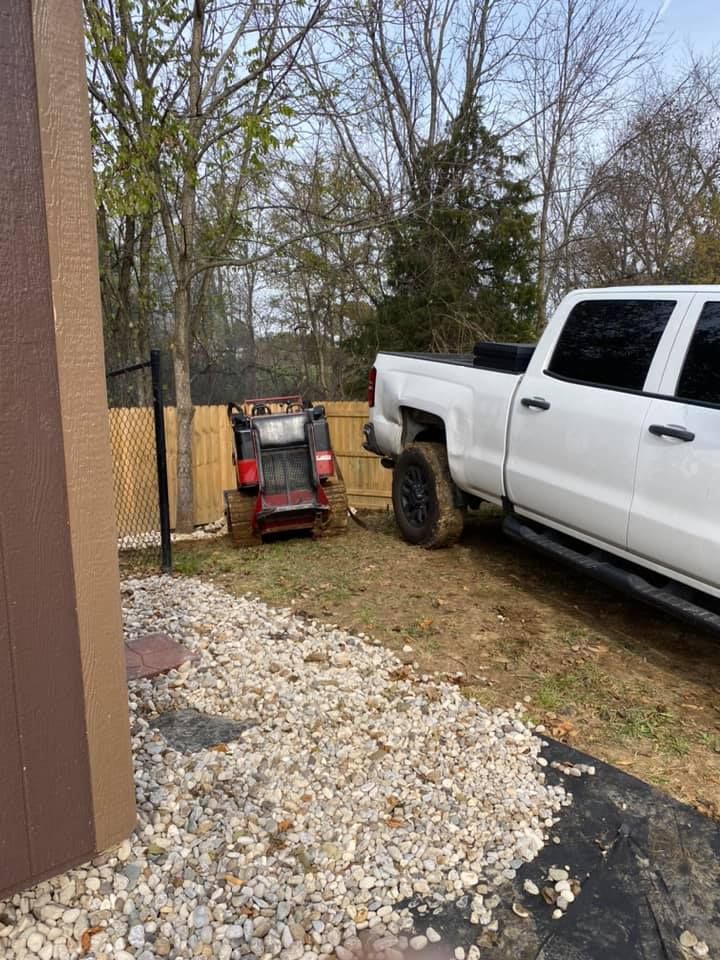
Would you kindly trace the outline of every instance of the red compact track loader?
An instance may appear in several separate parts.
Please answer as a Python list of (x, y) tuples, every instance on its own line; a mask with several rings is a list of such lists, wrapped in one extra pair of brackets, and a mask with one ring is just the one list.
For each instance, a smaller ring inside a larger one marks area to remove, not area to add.
[(263, 535), (296, 530), (309, 530), (319, 537), (343, 533), (347, 526), (348, 506), (345, 488), (331, 444), (324, 406), (305, 406), (300, 396), (251, 399), (242, 405), (228, 404), (228, 416), (233, 429), (234, 445), (233, 461), (236, 469), (237, 489), (224, 491), (227, 528), (234, 546), (248, 546), (260, 543)]

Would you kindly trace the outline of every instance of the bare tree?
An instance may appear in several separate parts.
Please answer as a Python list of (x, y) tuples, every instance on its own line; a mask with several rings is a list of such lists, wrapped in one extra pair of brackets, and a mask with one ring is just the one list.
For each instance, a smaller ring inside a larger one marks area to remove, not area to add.
[(629, 84), (656, 54), (651, 38), (655, 17), (641, 10), (633, 0), (548, 0), (534, 20), (518, 67), (520, 80), (515, 101), (521, 142), (538, 196), (538, 283), (539, 326), (544, 325), (548, 301), (557, 297), (561, 271), (571, 255), (570, 244), (576, 220), (588, 201), (588, 185), (593, 171), (595, 154), (602, 148), (602, 134), (623, 112)]
[(643, 100), (610, 143), (608, 152), (597, 164), (588, 188), (588, 202), (575, 224), (572, 240), (575, 276), (594, 283), (631, 282), (686, 282), (708, 278), (699, 276), (693, 260), (696, 238), (707, 233), (708, 220), (715, 220), (714, 209), (720, 196), (720, 107), (713, 72), (698, 63), (678, 83), (670, 85), (660, 77), (647, 77)]
[(195, 291), (198, 284), (200, 299), (205, 293), (203, 274), (224, 263), (238, 237), (233, 210), (206, 251), (197, 247), (197, 193), (215, 153), (234, 166), (238, 203), (246, 181), (262, 163), (267, 152), (277, 145), (273, 125), (287, 79), (306, 36), (322, 19), (328, 0), (321, 0), (307, 10), (275, 0), (265, 4), (255, 0), (242, 6), (195, 0), (189, 6), (177, 0), (85, 0), (91, 58), (90, 91), (105, 119), (106, 162), (131, 169), (130, 179), (140, 182), (140, 193), (150, 194), (157, 205), (173, 281), (173, 361), (177, 410), (177, 529), (190, 530), (193, 516), (192, 467), (192, 404), (190, 370)]
[(499, 112), (500, 89), (507, 84), (537, 14), (547, 0), (532, 5), (510, 0), (423, 0), (400, 4), (385, 0), (372, 0), (365, 4), (348, 4), (335, 26), (331, 41), (320, 29), (311, 39), (312, 65), (307, 72), (309, 81), (320, 96), (314, 114), (331, 128), (362, 186), (377, 200), (378, 214), (388, 220), (406, 206), (417, 178), (421, 158), (448, 134), (448, 130), (469, 116)]

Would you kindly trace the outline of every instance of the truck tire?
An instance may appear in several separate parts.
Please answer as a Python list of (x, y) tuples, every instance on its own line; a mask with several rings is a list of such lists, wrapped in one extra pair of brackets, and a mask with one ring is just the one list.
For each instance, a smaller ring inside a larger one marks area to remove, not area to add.
[(397, 459), (393, 472), (392, 492), (393, 506), (397, 522), (404, 538), (410, 543), (423, 545), (427, 548), (437, 548), (450, 545), (457, 541), (463, 530), (464, 518), (463, 511), (456, 506), (454, 484), (450, 475), (446, 448), (440, 443), (420, 442), (408, 445)]

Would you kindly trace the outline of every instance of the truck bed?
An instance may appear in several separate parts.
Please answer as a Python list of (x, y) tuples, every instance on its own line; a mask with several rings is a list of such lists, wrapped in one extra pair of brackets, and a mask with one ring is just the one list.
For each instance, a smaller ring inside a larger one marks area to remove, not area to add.
[(415, 359), (468, 367), (472, 368), (474, 365), (474, 358), (472, 354), (450, 354), (397, 351), (380, 351), (383, 355), (403, 357)]
[(396, 356), (466, 367), (482, 369), (513, 374), (524, 373), (534, 352), (534, 345), (485, 341), (477, 343), (472, 354), (419, 353), (383, 351), (386, 355)]

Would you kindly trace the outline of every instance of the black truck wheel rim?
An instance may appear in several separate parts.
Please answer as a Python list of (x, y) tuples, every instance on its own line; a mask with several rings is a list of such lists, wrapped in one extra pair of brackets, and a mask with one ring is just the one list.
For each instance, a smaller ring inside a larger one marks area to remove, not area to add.
[(406, 470), (402, 479), (400, 493), (403, 513), (409, 523), (417, 527), (423, 527), (428, 519), (430, 503), (430, 491), (428, 481), (422, 468), (416, 465), (411, 465)]

